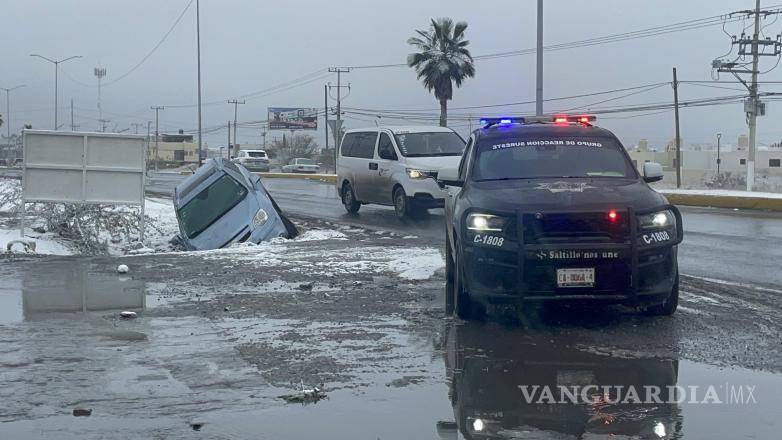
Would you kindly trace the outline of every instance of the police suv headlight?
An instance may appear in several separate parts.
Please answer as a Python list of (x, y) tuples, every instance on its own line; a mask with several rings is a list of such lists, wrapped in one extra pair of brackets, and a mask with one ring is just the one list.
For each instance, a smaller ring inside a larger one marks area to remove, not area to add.
[(507, 218), (490, 214), (472, 213), (467, 216), (466, 222), (466, 226), (468, 230), (479, 232), (498, 232), (502, 231), (507, 222)]
[(417, 179), (436, 178), (438, 172), (430, 170), (426, 170), (407, 168), (406, 171), (409, 178), (419, 180)]
[(665, 229), (677, 226), (676, 225), (676, 218), (674, 214), (671, 210), (665, 210), (638, 216), (640, 229), (644, 230)]
[(263, 209), (261, 207), (254, 216), (252, 222), (253, 226), (255, 227), (259, 227), (264, 225), (268, 220), (268, 216), (267, 212)]

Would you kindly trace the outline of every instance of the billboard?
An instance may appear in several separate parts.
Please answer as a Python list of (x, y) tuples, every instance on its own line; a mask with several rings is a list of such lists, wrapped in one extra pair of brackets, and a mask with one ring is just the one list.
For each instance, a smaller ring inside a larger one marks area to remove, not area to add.
[(293, 130), (305, 129), (308, 130), (317, 130), (318, 111), (317, 108), (300, 108), (278, 107), (268, 107), (268, 125), (270, 130), (280, 129)]

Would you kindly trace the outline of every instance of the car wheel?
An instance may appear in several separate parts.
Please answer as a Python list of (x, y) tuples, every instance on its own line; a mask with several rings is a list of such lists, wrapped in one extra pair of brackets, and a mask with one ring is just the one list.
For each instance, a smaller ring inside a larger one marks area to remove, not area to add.
[(446, 316), (452, 316), (454, 312), (455, 300), (455, 267), (453, 259), (453, 253), (448, 236), (446, 231), (445, 263), (446, 280), (445, 303), (445, 312)]
[(342, 196), (343, 205), (344, 205), (347, 212), (353, 214), (358, 212), (361, 205), (356, 199), (352, 187), (350, 183), (345, 183), (343, 187)]
[(485, 317), (485, 311), (481, 305), (472, 300), (468, 291), (465, 287), (464, 279), (465, 277), (460, 248), (459, 243), (455, 242), (455, 253), (456, 258), (454, 262), (455, 269), (454, 286), (454, 307), (456, 315), (463, 320), (483, 320)]
[(669, 316), (674, 314), (678, 307), (679, 291), (679, 275), (677, 270), (676, 278), (669, 297), (661, 304), (648, 307), (644, 310), (646, 315), (653, 316)]
[(393, 193), (394, 207), (396, 215), (399, 219), (403, 219), (407, 218), (412, 217), (413, 211), (410, 201), (402, 187), (397, 187)]

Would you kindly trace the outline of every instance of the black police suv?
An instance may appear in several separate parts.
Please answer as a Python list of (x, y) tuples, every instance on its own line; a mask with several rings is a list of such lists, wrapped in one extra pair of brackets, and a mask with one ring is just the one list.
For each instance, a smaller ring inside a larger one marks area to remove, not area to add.
[(677, 308), (679, 283), (677, 248), (683, 233), (680, 212), (647, 184), (663, 178), (660, 164), (645, 163), (643, 176), (639, 175), (621, 143), (610, 131), (592, 125), (595, 116), (554, 116), (481, 120), (485, 127), (472, 132), (458, 169), (440, 171), (438, 181), (450, 194), (445, 203), (446, 219), (446, 268), (448, 283), (446, 309), (464, 319), (483, 317), (487, 305), (555, 301), (620, 303), (641, 308), (651, 315), (671, 315)]

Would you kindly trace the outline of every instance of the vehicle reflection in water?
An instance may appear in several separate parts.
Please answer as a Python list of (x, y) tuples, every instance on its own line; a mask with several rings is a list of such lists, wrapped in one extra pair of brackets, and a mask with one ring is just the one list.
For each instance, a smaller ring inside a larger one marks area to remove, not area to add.
[[(613, 438), (671, 439), (681, 437), (682, 425), (681, 411), (673, 396), (668, 395), (668, 388), (677, 385), (678, 360), (644, 359), (625, 359), (590, 353), (553, 341), (550, 334), (536, 337), (521, 330), (470, 324), (454, 325), (447, 330), (446, 369), (450, 385), (449, 391), (458, 430), (466, 439), (501, 438), (552, 438), (556, 439)], [(646, 400), (645, 387), (661, 387), (660, 402)], [(561, 390), (576, 390), (580, 394), (573, 399)], [(638, 400), (627, 392), (631, 386), (639, 393)], [(544, 389), (550, 389), (553, 397), (545, 395)], [(604, 394), (606, 386), (612, 387)]]
[(44, 318), (54, 313), (62, 313), (123, 310), (140, 311), (145, 308), (145, 285), (143, 281), (135, 280), (131, 276), (118, 274), (104, 267), (73, 259), (65, 263), (61, 260), (42, 262), (36, 262), (36, 270), (24, 272), (22, 286), (22, 304), (24, 317), (27, 321)]

